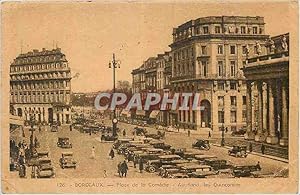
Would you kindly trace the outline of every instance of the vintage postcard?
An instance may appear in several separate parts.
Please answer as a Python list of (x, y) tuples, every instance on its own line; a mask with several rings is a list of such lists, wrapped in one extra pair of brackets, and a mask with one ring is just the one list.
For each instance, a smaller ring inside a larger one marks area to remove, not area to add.
[(9, 193), (230, 193), (298, 193), (298, 73), (299, 69), (298, 52), (298, 1), (158, 1), (19, 1), (1, 2), (1, 153), (2, 193)]

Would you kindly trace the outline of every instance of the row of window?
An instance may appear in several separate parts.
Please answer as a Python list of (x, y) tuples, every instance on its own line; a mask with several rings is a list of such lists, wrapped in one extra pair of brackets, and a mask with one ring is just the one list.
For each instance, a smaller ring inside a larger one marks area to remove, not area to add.
[(65, 88), (70, 86), (70, 81), (52, 81), (48, 82), (37, 82), (33, 83), (15, 84), (10, 84), (11, 90), (26, 90), (43, 89), (50, 89)]
[[(179, 121), (184, 122), (189, 122), (196, 123), (196, 112), (194, 111), (182, 111), (179, 110), (178, 115), (179, 117)], [(232, 110), (231, 112), (230, 110), (230, 123), (236, 123), (237, 121), (237, 112), (236, 110)], [(225, 121), (225, 115), (224, 111), (218, 111), (218, 123), (224, 123)], [(247, 113), (246, 110), (242, 110), (242, 122), (246, 122)], [(190, 116), (191, 112), (192, 112), (192, 116), (191, 118), (191, 114)], [(187, 112), (187, 116), (186, 118), (186, 114)]]
[(33, 94), (23, 95), (11, 94), (11, 102), (14, 103), (43, 103), (62, 102), (69, 102), (70, 100), (70, 95), (71, 94), (67, 93), (65, 95), (61, 92), (56, 92), (37, 94), (39, 93), (35, 94), (33, 91)]
[(64, 59), (66, 58), (62, 55), (49, 55), (47, 56), (36, 56), (32, 57), (20, 58), (15, 59), (15, 61), (13, 61), (17, 64), (26, 63), (33, 63), (42, 62), (53, 61), (61, 59), (65, 60)]
[[(236, 123), (237, 121), (237, 112), (236, 110), (232, 110), (231, 112), (230, 110), (230, 123)], [(225, 121), (225, 112), (223, 111), (218, 111), (218, 123), (224, 123)], [(246, 122), (247, 113), (246, 110), (242, 110), (242, 122)]]
[(39, 64), (29, 65), (13, 66), (11, 66), (10, 71), (13, 72), (34, 71), (41, 70), (54, 69), (61, 68), (65, 68), (67, 67), (67, 63), (65, 62), (57, 62), (55, 63)]
[(65, 72), (65, 71), (63, 72), (48, 73), (34, 74), (28, 74), (16, 75), (12, 75), (11, 78), (13, 80), (27, 80), (42, 79), (55, 78), (59, 78), (70, 77), (71, 75), (71, 73), (69, 72)]
[[(224, 102), (224, 96), (218, 96), (218, 105), (220, 108), (224, 108), (225, 103)], [(237, 97), (235, 96), (230, 96), (230, 105), (233, 106), (237, 106), (237, 99), (236, 101)], [(242, 96), (242, 103), (245, 107), (246, 103), (246, 96)]]
[(191, 48), (180, 49), (182, 50), (175, 52), (174, 53), (174, 61), (184, 60), (185, 59), (189, 59), (194, 57), (194, 50), (192, 46)]
[[(244, 26), (236, 27), (234, 26), (222, 27), (218, 25), (216, 26), (210, 30), (209, 26), (199, 26), (195, 27), (195, 33), (196, 35), (205, 34), (209, 34), (213, 33), (216, 34), (227, 33), (227, 32), (232, 34), (234, 33), (239, 34), (263, 34), (263, 28), (259, 28), (258, 26), (254, 26), (250, 27)], [(189, 28), (174, 35), (175, 40), (179, 38), (184, 38), (192, 36), (192, 28)]]

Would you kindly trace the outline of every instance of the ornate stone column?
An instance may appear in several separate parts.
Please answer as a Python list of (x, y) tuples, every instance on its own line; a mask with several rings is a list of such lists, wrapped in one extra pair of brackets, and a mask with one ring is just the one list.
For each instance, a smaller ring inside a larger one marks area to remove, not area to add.
[(269, 129), (269, 134), (266, 140), (267, 143), (275, 144), (278, 143), (278, 138), (275, 133), (275, 111), (274, 107), (275, 103), (274, 99), (275, 89), (275, 84), (273, 80), (271, 80), (268, 82), (268, 86), (269, 102), (269, 126), (268, 131)]
[(254, 139), (254, 134), (252, 130), (252, 100), (251, 96), (252, 97), (251, 93), (252, 93), (251, 89), (251, 85), (252, 81), (247, 81), (247, 86), (246, 99), (247, 103), (246, 101), (247, 118), (247, 131), (245, 135), (245, 139)]
[(283, 80), (282, 85), (282, 118), (281, 123), (282, 121), (282, 136), (280, 140), (280, 145), (285, 146), (289, 145), (288, 144), (289, 131), (288, 126), (288, 105), (287, 100), (288, 102), (287, 91), (288, 90), (287, 83), (289, 81)]
[(261, 142), (265, 140), (265, 136), (263, 134), (263, 106), (264, 108), (263, 103), (263, 93), (262, 84), (264, 84), (260, 81), (259, 80), (257, 84), (258, 96), (258, 130), (256, 135), (255, 136), (255, 141), (257, 141)]

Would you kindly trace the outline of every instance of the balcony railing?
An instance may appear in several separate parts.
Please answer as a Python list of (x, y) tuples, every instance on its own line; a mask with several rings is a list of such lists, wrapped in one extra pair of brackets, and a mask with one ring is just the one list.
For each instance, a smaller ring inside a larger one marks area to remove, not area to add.
[(248, 64), (255, 63), (260, 61), (264, 61), (274, 59), (286, 57), (290, 56), (289, 55), (289, 51), (283, 51), (283, 52), (268, 54), (269, 55), (264, 55), (251, 58), (250, 57), (247, 61), (246, 67), (247, 65)]
[(199, 74), (194, 74), (192, 75), (186, 75), (178, 76), (174, 76), (171, 78), (169, 79), (172, 81), (183, 80), (200, 79), (208, 80), (217, 79), (215, 80), (222, 79), (220, 80), (225, 79), (230, 79), (232, 80), (243, 79), (243, 76), (241, 75), (236, 74), (236, 75), (237, 76), (233, 77), (229, 75), (224, 75), (220, 76), (217, 74), (205, 74), (207, 75)]

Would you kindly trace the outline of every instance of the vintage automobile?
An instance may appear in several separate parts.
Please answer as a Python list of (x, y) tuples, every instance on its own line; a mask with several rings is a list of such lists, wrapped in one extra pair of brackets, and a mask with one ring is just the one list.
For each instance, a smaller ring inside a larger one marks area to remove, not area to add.
[(200, 162), (204, 162), (205, 158), (206, 159), (218, 158), (216, 156), (212, 155), (207, 155), (203, 154), (205, 155), (195, 155), (195, 159), (199, 161)]
[(171, 149), (171, 145), (167, 144), (166, 144), (163, 142), (150, 142), (151, 145), (155, 148), (157, 148), (165, 150), (170, 150)]
[(115, 149), (118, 149), (120, 145), (121, 147), (122, 144), (129, 143), (134, 139), (131, 138), (120, 138), (118, 139), (114, 142), (112, 147)]
[(230, 134), (233, 136), (244, 136), (244, 135), (246, 132), (246, 127), (244, 127), (240, 128), (238, 131), (234, 131)]
[(146, 163), (145, 168), (145, 170), (152, 173), (156, 171), (163, 165), (170, 165), (175, 164), (171, 162), (174, 160), (183, 159), (180, 156), (176, 155), (162, 155), (157, 157), (159, 158), (156, 160), (150, 160)]
[(101, 141), (115, 141), (119, 138), (118, 137), (111, 135), (106, 134), (102, 134), (101, 137)]
[(191, 178), (188, 176), (190, 175), (185, 174), (187, 173), (182, 173), (181, 172), (177, 173), (168, 173), (168, 178), (177, 179)]
[(181, 173), (181, 170), (175, 167), (173, 168), (169, 168), (161, 169), (160, 172), (160, 176), (163, 178), (172, 178), (173, 173), (174, 174)]
[(181, 156), (185, 159), (191, 160), (195, 158), (196, 155), (202, 155), (203, 153), (199, 151), (185, 151)]
[(233, 148), (228, 150), (228, 154), (232, 156), (239, 157), (241, 157), (246, 158), (248, 154), (247, 153), (247, 146), (239, 145), (234, 145)]
[(164, 152), (164, 150), (159, 148), (154, 148), (148, 147), (146, 148), (141, 148), (143, 152), (144, 151), (145, 153), (152, 154), (163, 154)]
[(53, 124), (51, 127), (51, 132), (57, 132), (58, 130), (58, 125), (57, 124)]
[(68, 137), (59, 137), (58, 139), (57, 146), (63, 148), (72, 148), (72, 143), (71, 145), (70, 141)]
[(209, 150), (210, 148), (209, 140), (203, 139), (197, 139), (192, 145), (193, 148), (196, 148), (204, 150)]
[(199, 165), (189, 165), (181, 167), (182, 172), (188, 174), (189, 176), (192, 172), (203, 171), (212, 171), (212, 167), (207, 165), (203, 165), (197, 164)]
[(205, 159), (204, 162), (205, 164), (210, 166), (216, 171), (220, 170), (221, 169), (231, 169), (233, 166), (227, 163), (227, 161), (225, 160), (215, 158), (211, 158), (209, 159)]
[(54, 174), (54, 169), (52, 165), (51, 160), (50, 158), (47, 158), (43, 157), (45, 158), (41, 158), (38, 160), (38, 164), (37, 168), (36, 173), (37, 178), (49, 178), (54, 177), (55, 173)]
[(174, 132), (178, 130), (174, 127), (170, 126), (169, 125), (166, 129), (166, 131), (170, 132)]
[(159, 139), (163, 139), (164, 137), (164, 135), (162, 134), (155, 134), (151, 133), (150, 135), (150, 133), (146, 133), (145, 136), (148, 138)]
[(209, 169), (207, 170), (200, 170), (193, 172), (190, 174), (189, 174), (191, 178), (205, 178), (209, 176), (216, 175), (218, 174), (218, 172), (211, 170), (213, 169)]
[(73, 152), (62, 152), (62, 155), (60, 159), (59, 160), (60, 167), (63, 169), (66, 168), (74, 168), (75, 170), (77, 162), (73, 159)]
[(134, 130), (136, 135), (139, 136), (145, 135), (147, 132), (148, 131), (144, 128), (139, 127), (135, 127)]
[(252, 176), (252, 172), (256, 172), (261, 170), (261, 167), (258, 165), (237, 165), (233, 167), (232, 172), (233, 176), (236, 177), (250, 177)]

